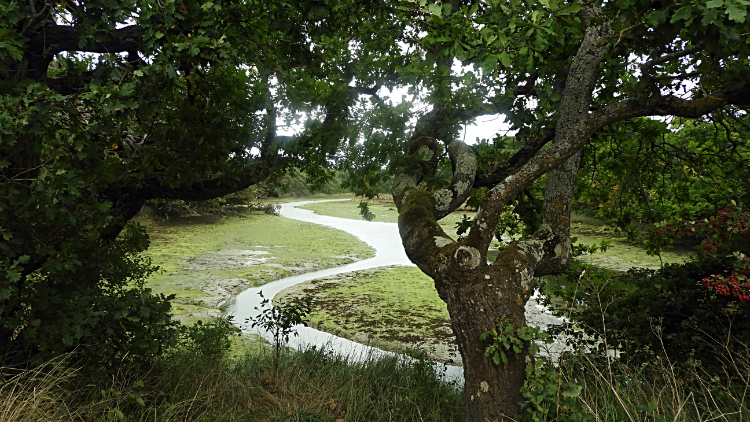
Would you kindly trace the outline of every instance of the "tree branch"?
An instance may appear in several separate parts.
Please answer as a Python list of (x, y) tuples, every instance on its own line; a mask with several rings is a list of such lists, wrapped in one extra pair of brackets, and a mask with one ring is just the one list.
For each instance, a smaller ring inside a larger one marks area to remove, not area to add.
[(701, 42), (690, 48), (668, 54), (658, 58), (649, 61), (639, 66), (643, 78), (649, 87), (652, 93), (658, 94), (659, 90), (657, 86), (654, 82), (654, 79), (650, 72), (654, 66), (668, 62), (685, 56), (694, 53), (703, 49), (704, 43)]
[(510, 175), (515, 173), (525, 164), (545, 145), (554, 139), (555, 133), (554, 129), (548, 129), (540, 136), (527, 141), (525, 145), (508, 160), (504, 162), (492, 166), (488, 169), (479, 171), (474, 184), (474, 188), (487, 187), (492, 187), (503, 180)]
[(641, 100), (635, 99), (629, 99), (602, 108), (589, 115), (586, 124), (585, 132), (593, 134), (596, 130), (615, 122), (636, 117), (651, 116), (673, 116), (691, 118), (698, 118), (726, 105), (736, 105), (745, 106), (750, 105), (750, 86), (745, 86), (740, 90), (732, 92), (724, 90), (713, 93), (701, 98), (690, 100), (683, 99), (672, 95), (656, 97), (648, 100), (645, 104), (641, 104)]
[(105, 35), (103, 41), (94, 41), (85, 39), (83, 35), (76, 27), (61, 25), (49, 25), (43, 27), (30, 38), (30, 50), (42, 52), (44, 56), (50, 58), (63, 51), (80, 51), (98, 53), (112, 53), (140, 50), (144, 29), (136, 25), (133, 25), (109, 31)]
[(675, 59), (683, 57), (694, 53), (702, 50), (706, 43), (701, 42), (692, 47), (679, 51), (671, 53), (649, 61), (639, 66), (643, 74), (647, 74), (650, 69), (657, 65), (665, 63)]

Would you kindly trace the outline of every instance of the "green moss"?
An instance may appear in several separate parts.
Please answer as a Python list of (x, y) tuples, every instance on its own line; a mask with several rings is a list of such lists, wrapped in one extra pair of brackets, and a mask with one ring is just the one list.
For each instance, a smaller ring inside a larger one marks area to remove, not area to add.
[[(322, 215), (358, 220), (362, 220), (358, 206), (360, 198), (355, 198), (350, 201), (317, 203), (304, 205), (302, 208), (311, 210)], [(391, 196), (381, 196), (381, 198), (372, 199), (367, 201), (371, 212), (375, 213), (375, 218), (373, 221), (393, 223), (398, 223), (398, 212)], [(475, 211), (456, 211), (437, 222), (446, 233), (456, 239), (456, 223), (462, 220), (462, 216), (466, 214), (471, 217), (475, 215)]]
[(314, 310), (310, 316), (311, 324), (321, 330), (365, 343), (370, 342), (388, 350), (399, 351), (406, 346), (427, 350), (437, 360), (447, 362), (456, 357), (450, 354), (456, 352), (448, 312), (445, 304), (439, 297), (431, 279), (415, 267), (384, 267), (371, 270), (360, 271), (309, 281), (285, 290), (276, 296), (276, 300), (297, 296), (309, 295), (314, 298)]
[[(360, 202), (361, 198), (353, 198), (349, 201), (326, 202), (303, 205), (301, 208), (308, 209), (322, 215), (358, 220), (363, 220), (358, 205)], [(394, 223), (398, 221), (398, 215), (395, 204), (390, 196), (381, 196), (381, 198), (367, 200), (370, 211), (376, 216), (372, 221)]]
[(578, 238), (577, 243), (589, 246), (595, 243), (599, 244), (605, 239), (611, 241), (611, 245), (606, 252), (600, 252), (595, 254), (578, 257), (581, 261), (613, 270), (626, 271), (633, 267), (637, 267), (657, 269), (661, 267), (661, 263), (685, 263), (693, 253), (689, 251), (680, 251), (662, 252), (661, 259), (657, 256), (650, 256), (641, 248), (627, 241), (624, 237), (615, 235), (607, 226), (591, 226), (580, 224), (574, 224), (572, 228), (572, 236)]

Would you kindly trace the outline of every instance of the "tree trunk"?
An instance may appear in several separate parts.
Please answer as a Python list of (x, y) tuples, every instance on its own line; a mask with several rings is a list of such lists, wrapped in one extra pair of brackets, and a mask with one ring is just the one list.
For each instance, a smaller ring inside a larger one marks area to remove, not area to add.
[(502, 421), (509, 420), (520, 412), (519, 403), (522, 399), (519, 391), (525, 380), (526, 348), (520, 353), (506, 352), (507, 363), (495, 364), (491, 357), (485, 356), (485, 351), (489, 342), (480, 342), (480, 335), (492, 329), (502, 322), (509, 323), (518, 328), (526, 325), (524, 306), (531, 292), (521, 288), (516, 271), (512, 263), (506, 262), (500, 265), (487, 266), (473, 271), (452, 271), (439, 277), (435, 284), (443, 286), (440, 293), (446, 300), (458, 346), (463, 360), (465, 402), (464, 421)]
[[(399, 229), (407, 255), (420, 269), (433, 278), (439, 295), (446, 303), (464, 366), (465, 422), (509, 421), (520, 414), (521, 393), (528, 358), (528, 344), (520, 352), (506, 351), (507, 362), (497, 365), (484, 353), (492, 341), (481, 341), (480, 336), (501, 324), (511, 324), (515, 331), (526, 325), (524, 306), (533, 292), (533, 277), (559, 272), (569, 265), (571, 258), (569, 230), (573, 184), (578, 165), (578, 152), (590, 135), (591, 128), (587, 126), (592, 94), (611, 31), (606, 25), (589, 27), (568, 71), (566, 82), (556, 113), (558, 117), (552, 147), (530, 159), (517, 170), (493, 186), (483, 198), (468, 237), (456, 243), (436, 222), (457, 208), (467, 197), (475, 181), (477, 165), (473, 151), (458, 140), (442, 139), (451, 160), (454, 177), (449, 187), (431, 192), (420, 190), (418, 184), (434, 166), (441, 151), (436, 136), (450, 130), (440, 130), (439, 124), (449, 124), (448, 111), (436, 106), (437, 111), (424, 117), (413, 134), (410, 149), (414, 164), (398, 171), (393, 185), (394, 199), (399, 210)], [(540, 176), (548, 172), (541, 226), (533, 235), (514, 243), (501, 252), (493, 265), (487, 265), (487, 254), (501, 213), (510, 200)]]

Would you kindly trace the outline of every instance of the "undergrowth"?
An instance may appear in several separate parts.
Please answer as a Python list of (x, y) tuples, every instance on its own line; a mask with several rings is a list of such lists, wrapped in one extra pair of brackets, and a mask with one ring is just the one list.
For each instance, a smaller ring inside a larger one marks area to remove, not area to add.
[(441, 381), (439, 371), (434, 364), (424, 359), (405, 360), (393, 357), (368, 358), (360, 362), (351, 361), (328, 350), (314, 347), (298, 352), (286, 349), (280, 354), (278, 371), (274, 371), (274, 352), (262, 346), (233, 357), (200, 354), (188, 349), (175, 351), (159, 361), (146, 373), (120, 371), (113, 374), (88, 374), (74, 369), (67, 358), (13, 375), (4, 367), (2, 374), (7, 377), (0, 389), (0, 420), (7, 422), (38, 421), (301, 421), (309, 422), (366, 421), (459, 421), (462, 407), (461, 393), (454, 386)]
[(750, 420), (750, 350), (746, 347), (742, 350), (731, 350), (716, 344), (716, 359), (724, 365), (727, 375), (722, 377), (706, 372), (698, 361), (678, 363), (670, 361), (664, 354), (646, 363), (630, 364), (624, 356), (615, 359), (613, 352), (606, 355), (600, 354), (572, 353), (563, 355), (555, 368), (549, 366), (548, 371), (555, 374), (554, 379), (560, 383), (574, 384), (582, 387), (576, 393), (576, 406), (560, 407), (561, 397), (553, 397), (544, 404), (542, 411), (523, 420), (550, 421), (554, 420), (611, 422), (630, 421), (706, 422), (710, 421), (737, 422)]
[[(355, 363), (328, 350), (313, 347), (299, 352), (285, 349), (280, 356), (278, 372), (274, 370), (272, 348), (256, 347), (233, 357), (202, 354), (190, 349), (177, 350), (160, 360), (146, 372), (121, 370), (112, 374), (92, 373), (76, 369), (70, 355), (24, 371), (0, 370), (4, 381), (0, 387), (0, 420), (9, 422), (44, 421), (275, 421), (292, 422), (393, 421), (462, 421), (462, 400), (460, 389), (441, 380), (439, 368), (425, 359), (369, 358)], [(737, 422), (750, 420), (750, 349), (730, 350), (716, 344), (716, 357), (733, 376), (720, 377), (704, 372), (699, 362), (676, 363), (663, 356), (646, 363), (631, 364), (625, 357), (595, 353), (564, 353), (556, 365), (539, 365), (529, 384), (536, 383), (526, 396), (531, 399), (544, 395), (537, 406), (526, 406), (528, 414), (517, 417), (516, 421), (622, 421)]]

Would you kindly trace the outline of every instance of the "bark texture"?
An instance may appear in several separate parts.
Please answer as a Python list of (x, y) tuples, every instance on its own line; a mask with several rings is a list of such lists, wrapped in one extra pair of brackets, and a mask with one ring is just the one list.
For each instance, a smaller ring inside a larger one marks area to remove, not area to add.
[[(598, 26), (588, 31), (571, 66), (558, 110), (557, 127), (532, 143), (509, 161), (483, 174), (480, 185), (494, 184), (481, 203), (474, 226), (465, 240), (456, 242), (442, 230), (436, 221), (459, 207), (476, 181), (476, 162), (473, 151), (458, 141), (443, 140), (451, 160), (454, 174), (450, 187), (432, 192), (418, 190), (418, 185), (439, 154), (440, 143), (433, 137), (413, 136), (410, 151), (412, 166), (401, 169), (394, 182), (394, 197), (399, 210), (399, 227), (404, 247), (411, 260), (434, 279), (437, 291), (447, 305), (463, 362), (465, 377), (465, 421), (510, 420), (519, 413), (520, 389), (523, 384), (528, 356), (525, 350), (518, 354), (508, 353), (508, 362), (497, 366), (484, 354), (488, 344), (479, 340), (480, 336), (503, 322), (512, 324), (516, 329), (526, 325), (524, 307), (533, 292), (533, 276), (561, 271), (571, 262), (569, 235), (570, 207), (580, 148), (588, 138), (588, 121), (591, 96), (599, 71), (599, 65), (607, 48), (608, 26)], [(537, 178), (549, 171), (542, 225), (532, 236), (514, 243), (500, 254), (494, 263), (487, 264), (487, 252), (501, 213), (509, 201)], [(448, 132), (439, 128), (434, 114), (417, 126), (419, 131), (432, 134)], [(550, 142), (554, 145), (545, 152), (538, 153), (541, 147)]]
[[(571, 203), (581, 149), (599, 129), (616, 122), (644, 116), (699, 117), (729, 104), (750, 105), (750, 86), (721, 89), (689, 100), (649, 88), (636, 98), (593, 99), (595, 87), (602, 82), (603, 61), (617, 41), (609, 23), (592, 2), (582, 2), (583, 7), (578, 14), (586, 29), (581, 41), (571, 52), (573, 56), (569, 66), (555, 77), (553, 91), (561, 96), (549, 116), (537, 118), (535, 138), (525, 138), (525, 145), (509, 159), (478, 172), (473, 150), (452, 137), (456, 122), (487, 112), (486, 110), (458, 111), (438, 101), (431, 112), (420, 119), (411, 138), (409, 157), (397, 173), (394, 183), (394, 199), (399, 210), (399, 228), (403, 244), (410, 259), (434, 280), (437, 291), (447, 305), (465, 369), (465, 421), (509, 420), (518, 414), (527, 356), (526, 351), (509, 357), (508, 363), (497, 366), (484, 354), (488, 344), (479, 340), (480, 335), (492, 330), (501, 320), (518, 328), (525, 326), (524, 304), (533, 293), (533, 277), (561, 272), (571, 263), (570, 224)], [(542, 225), (536, 233), (511, 245), (491, 264), (487, 263), (487, 253), (501, 214), (511, 200), (543, 174), (548, 174), (542, 211)], [(473, 226), (465, 239), (455, 242), (436, 222), (462, 204), (472, 187), (490, 187), (479, 206)], [(447, 189), (420, 190), (420, 182), (437, 166), (437, 160), (446, 151), (452, 162), (453, 178)], [(653, 67), (702, 50), (703, 44), (661, 56), (642, 65), (643, 79), (648, 80)], [(521, 86), (505, 88), (517, 96), (534, 96), (537, 76), (533, 71)]]

